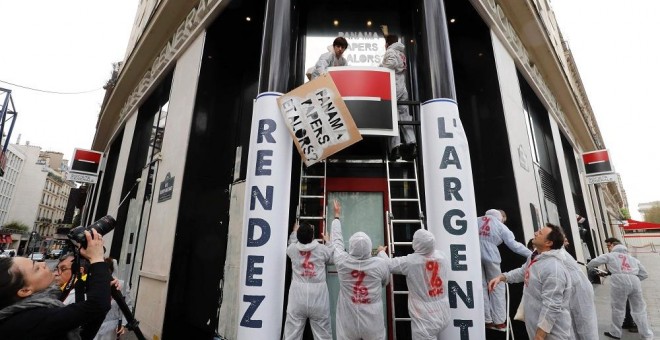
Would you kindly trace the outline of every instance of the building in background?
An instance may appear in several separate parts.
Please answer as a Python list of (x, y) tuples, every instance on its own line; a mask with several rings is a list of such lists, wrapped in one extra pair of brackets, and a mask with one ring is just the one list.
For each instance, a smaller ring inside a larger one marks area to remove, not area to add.
[(15, 195), (8, 213), (8, 220), (23, 223), (30, 227), (31, 235), (29, 249), (33, 251), (47, 252), (55, 244), (59, 244), (64, 240), (64, 236), (57, 233), (58, 228), (66, 227), (63, 221), (70, 191), (77, 186), (72, 182), (66, 180), (65, 174), (61, 169), (66, 169), (63, 158), (63, 154), (58, 152), (42, 151), (39, 146), (27, 145), (13, 145), (13, 147), (25, 155), (25, 161), (17, 182)]
[(651, 202), (647, 202), (638, 204), (638, 211), (643, 215), (647, 214), (651, 208), (658, 207), (660, 207), (660, 201), (655, 201)]
[[(444, 79), (441, 88), (453, 91), (469, 146), (477, 213), (496, 207), (507, 211), (508, 225), (522, 243), (547, 221), (561, 225), (574, 246), (568, 250), (580, 261), (605, 253), (603, 239), (621, 234), (615, 223), (628, 203), (620, 182), (588, 185), (581, 154), (606, 148), (570, 50), (559, 30), (548, 1), (500, 2), (486, 0), (446, 1), (442, 12), (435, 6), (443, 1), (420, 0), (314, 1), (232, 1), (141, 1), (127, 52), (102, 108), (92, 149), (104, 152), (99, 182), (90, 187), (83, 225), (110, 213), (117, 218), (117, 228), (104, 238), (120, 265), (119, 276), (130, 284), (142, 332), (148, 337), (210, 339), (216, 334), (232, 339), (237, 338), (240, 314), (250, 302), (239, 296), (239, 287), (247, 281), (239, 271), (246, 201), (256, 196), (246, 186), (248, 155), (258, 147), (250, 144), (253, 101), (266, 91), (287, 92), (305, 82), (305, 71), (339, 34), (350, 41), (345, 55), (351, 65), (377, 66), (385, 46), (381, 25), (400, 36), (406, 47), (408, 67), (406, 78), (414, 121), (419, 121), (420, 103), (437, 98), (435, 79)], [(396, 246), (395, 256), (410, 253), (409, 240), (428, 215), (428, 193), (424, 191), (424, 159), (392, 162), (387, 155), (384, 137), (370, 136), (327, 161), (307, 168), (294, 151), (289, 186), (283, 189), (291, 195), (283, 210), (292, 226), (298, 214), (317, 226), (318, 237), (324, 231), (329, 197), (357, 197), (369, 203), (353, 223), (368, 229), (372, 239)], [(409, 339), (405, 283), (395, 277), (384, 302), (389, 338)], [(503, 251), (503, 271), (519, 266), (523, 260)], [(512, 305), (518, 305), (521, 295), (520, 287), (512, 287)], [(255, 321), (277, 316), (254, 314)], [(525, 338), (524, 328), (515, 329), (517, 337)], [(586, 217), (581, 229), (575, 215)], [(425, 146), (416, 127), (420, 149)], [(452, 72), (437, 72), (439, 64)], [(488, 334), (491, 340), (505, 335)], [(426, 32), (446, 32), (432, 36)], [(439, 49), (446, 53), (428, 53)]]
[(29, 233), (28, 231), (6, 228), (5, 224), (12, 221), (8, 219), (8, 215), (16, 190), (18, 180), (23, 168), (26, 156), (12, 144), (9, 143), (6, 154), (6, 166), (4, 175), (0, 179), (0, 234), (5, 235), (0, 245), (4, 249), (18, 249), (21, 241), (25, 242)]

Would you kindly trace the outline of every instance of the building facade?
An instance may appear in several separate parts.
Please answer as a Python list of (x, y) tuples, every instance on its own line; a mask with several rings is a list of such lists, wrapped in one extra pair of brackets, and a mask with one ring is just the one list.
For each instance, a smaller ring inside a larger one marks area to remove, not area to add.
[(63, 153), (46, 151), (42, 152), (40, 147), (31, 145), (11, 145), (25, 155), (24, 165), (18, 177), (16, 188), (16, 193), (8, 213), (8, 221), (17, 221), (29, 226), (32, 234), (34, 250), (45, 252), (63, 236), (56, 233), (58, 228), (64, 227), (63, 219), (70, 191), (76, 184), (67, 180), (65, 175), (62, 171)]
[[(260, 146), (251, 141), (254, 99), (265, 93), (285, 93), (305, 82), (305, 71), (337, 36), (345, 36), (350, 43), (345, 55), (352, 66), (377, 66), (384, 50), (383, 24), (405, 44), (408, 64), (406, 80), (419, 148), (427, 155), (438, 145), (426, 142), (422, 113), (427, 103), (441, 97), (456, 103), (468, 145), (475, 211), (465, 218), (471, 226), (490, 207), (506, 210), (509, 224), (518, 241), (526, 242), (545, 221), (561, 225), (574, 246), (568, 250), (580, 261), (604, 253), (603, 239), (618, 233), (612, 222), (628, 204), (618, 184), (587, 184), (581, 153), (605, 148), (572, 56), (557, 27), (548, 1), (500, 2), (489, 0), (453, 1), (331, 1), (239, 1), (214, 0), (184, 1), (141, 1), (126, 56), (100, 114), (92, 149), (104, 152), (100, 180), (89, 192), (84, 225), (109, 214), (116, 218), (118, 227), (104, 238), (110, 245), (110, 255), (120, 260), (119, 276), (131, 285), (135, 314), (146, 337), (211, 339), (215, 334), (230, 339), (240, 338), (250, 300), (240, 292), (245, 288), (245, 239), (254, 236), (245, 219), (258, 196), (268, 194), (247, 186), (253, 178), (250, 162)], [(375, 243), (394, 245), (396, 257), (411, 252), (410, 237), (419, 227), (438, 228), (428, 216), (445, 207), (433, 200), (437, 193), (426, 190), (428, 165), (420, 155), (413, 162), (389, 160), (384, 137), (366, 135), (364, 140), (312, 167), (302, 166), (298, 153), (291, 147), (283, 181), (275, 183), (278, 211), (291, 226), (297, 217), (314, 224), (320, 238), (327, 224), (327, 201), (339, 197), (351, 213), (352, 231), (366, 229)], [(383, 301), (389, 338), (409, 339), (410, 326), (406, 316), (406, 283), (396, 276)], [(274, 291), (280, 315), (255, 313), (246, 323), (256, 327), (267, 317), (279, 324), (286, 307), (285, 288)], [(502, 270), (519, 267), (524, 260), (504, 250)], [(263, 279), (285, 283), (286, 269), (279, 275), (264, 275)], [(290, 230), (279, 224), (272, 237), (285, 238)], [(511, 287), (514, 306), (520, 302), (520, 287)], [(478, 259), (478, 249), (466, 248), (465, 257)], [(575, 215), (586, 216), (586, 227), (580, 228)], [(329, 274), (330, 290), (336, 289), (336, 278)], [(287, 243), (278, 241), (280, 258)], [(464, 295), (472, 291), (465, 283), (461, 288)], [(516, 329), (516, 336), (525, 337), (523, 329)], [(470, 304), (460, 296), (459, 304)]]
[(7, 149), (6, 156), (7, 161), (4, 175), (0, 179), (0, 226), (3, 226), (2, 233), (10, 237), (5, 236), (5, 240), (4, 249), (17, 249), (22, 240), (26, 239), (28, 233), (23, 231), (5, 229), (5, 224), (13, 221), (8, 219), (8, 215), (16, 190), (16, 186), (25, 161), (25, 155), (13, 145), (9, 144)]

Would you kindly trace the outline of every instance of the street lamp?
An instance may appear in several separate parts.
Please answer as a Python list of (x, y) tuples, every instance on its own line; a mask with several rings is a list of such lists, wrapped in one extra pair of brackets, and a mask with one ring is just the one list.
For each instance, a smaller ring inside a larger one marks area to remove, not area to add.
[(25, 255), (27, 255), (29, 256), (33, 251), (34, 250), (33, 239), (36, 239), (37, 233), (36, 231), (32, 231), (30, 234), (30, 236), (27, 243), (27, 250)]

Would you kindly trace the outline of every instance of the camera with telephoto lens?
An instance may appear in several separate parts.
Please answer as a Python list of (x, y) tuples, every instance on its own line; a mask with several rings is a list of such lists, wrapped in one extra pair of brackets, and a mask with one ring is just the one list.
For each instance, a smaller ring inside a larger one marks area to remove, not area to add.
[(87, 240), (84, 231), (88, 231), (92, 232), (92, 229), (96, 229), (96, 230), (100, 235), (104, 235), (113, 230), (116, 224), (116, 220), (110, 215), (107, 215), (87, 226), (79, 226), (70, 230), (67, 236), (71, 241), (76, 242), (81, 245), (81, 247), (86, 249), (87, 245)]

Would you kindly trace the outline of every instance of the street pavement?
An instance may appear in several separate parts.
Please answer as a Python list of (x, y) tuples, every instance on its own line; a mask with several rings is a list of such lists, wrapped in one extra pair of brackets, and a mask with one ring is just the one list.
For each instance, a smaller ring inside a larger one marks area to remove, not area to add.
[[(638, 253), (634, 253), (636, 249), (631, 247), (630, 250), (632, 255), (638, 258), (646, 268), (650, 277), (642, 282), (643, 295), (647, 305), (647, 311), (649, 322), (653, 330), (656, 339), (660, 340), (660, 253), (653, 253), (648, 249), (640, 248)], [(606, 277), (601, 284), (594, 284), (595, 303), (598, 321), (599, 333), (599, 339), (604, 340), (612, 340), (602, 334), (610, 329), (611, 317), (610, 292), (610, 278)], [(640, 335), (623, 330), (622, 339), (627, 340), (640, 339)], [(497, 339), (504, 338), (504, 333), (491, 331), (491, 333), (487, 333), (487, 339)], [(133, 333), (125, 335), (122, 339), (136, 339)]]
[[(649, 321), (656, 339), (660, 339), (660, 288), (660, 254), (650, 252), (649, 249), (640, 248), (636, 255), (634, 252), (636, 248), (630, 248), (631, 254), (637, 258), (645, 267), (650, 277), (642, 282), (643, 295), (647, 305), (647, 312)], [(611, 322), (610, 287), (610, 278), (606, 277), (601, 284), (594, 284), (595, 302), (598, 320), (599, 333), (600, 339), (612, 339), (603, 335), (604, 332), (609, 330)], [(623, 330), (622, 340), (635, 339), (640, 339), (640, 335)]]

